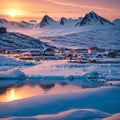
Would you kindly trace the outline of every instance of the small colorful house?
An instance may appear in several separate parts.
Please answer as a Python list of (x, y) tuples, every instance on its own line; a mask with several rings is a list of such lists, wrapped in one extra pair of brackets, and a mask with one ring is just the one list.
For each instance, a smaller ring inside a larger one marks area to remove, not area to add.
[(88, 52), (89, 54), (93, 54), (96, 53), (96, 49), (97, 51), (96, 47), (90, 47), (92, 48), (88, 48)]
[(6, 49), (2, 49), (2, 54), (9, 54), (9, 51)]

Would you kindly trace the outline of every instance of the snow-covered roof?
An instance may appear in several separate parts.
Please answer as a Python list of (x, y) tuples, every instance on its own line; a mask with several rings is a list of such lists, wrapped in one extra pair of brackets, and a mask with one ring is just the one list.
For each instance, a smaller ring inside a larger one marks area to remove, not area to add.
[(17, 49), (14, 51), (26, 51), (24, 52), (29, 51), (42, 51), (40, 49), (32, 48), (28, 48), (26, 49)]

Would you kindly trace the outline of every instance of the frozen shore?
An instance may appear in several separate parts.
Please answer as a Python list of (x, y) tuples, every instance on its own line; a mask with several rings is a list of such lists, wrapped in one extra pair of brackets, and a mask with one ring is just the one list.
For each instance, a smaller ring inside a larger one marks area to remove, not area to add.
[[(114, 87), (102, 87), (104, 88), (99, 88), (87, 89), (80, 91), (82, 92), (77, 93), (61, 94), (53, 95), (49, 95), (37, 96), (25, 99), (19, 100), (14, 101), (5, 103), (0, 103), (0, 118), (4, 118), (8, 117), (11, 119), (15, 119), (10, 117), (15, 117), (19, 119), (19, 117), (28, 119), (30, 118), (37, 119), (46, 120), (54, 118), (56, 120), (57, 120), (63, 117), (63, 118), (67, 115), (62, 116), (60, 112), (69, 111), (69, 110), (73, 110), (72, 112), (67, 112), (70, 114), (77, 115), (75, 116), (82, 119), (87, 118), (89, 118), (91, 113), (93, 114), (92, 118), (104, 118), (120, 112), (120, 107), (119, 109), (120, 104), (120, 100), (119, 102), (120, 96), (120, 88)], [(44, 119), (41, 118), (41, 115), (45, 115), (44, 118)], [(76, 110), (74, 111), (73, 109), (78, 109), (78, 111)], [(99, 112), (102, 111), (104, 112)], [(55, 114), (57, 115), (52, 115)], [(81, 115), (82, 113), (82, 117)], [(39, 118), (38, 116), (39, 114)]]

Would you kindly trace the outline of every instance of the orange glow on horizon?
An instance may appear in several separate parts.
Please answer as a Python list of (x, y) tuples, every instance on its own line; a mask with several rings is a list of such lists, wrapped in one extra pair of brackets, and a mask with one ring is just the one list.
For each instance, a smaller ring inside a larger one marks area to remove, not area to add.
[(12, 17), (16, 17), (23, 14), (22, 13), (20, 10), (14, 9), (12, 9), (8, 11), (8, 15)]
[[(120, 12), (119, 14), (120, 7), (119, 9), (120, 0), (115, 0), (118, 2), (115, 2), (111, 0), (106, 0), (102, 1), (98, 0), (92, 1), (94, 0), (85, 0), (87, 1), (79, 0), (41, 0), (4, 0), (0, 0), (0, 18), (4, 18), (9, 20), (29, 20), (33, 19), (35, 20), (39, 20), (46, 14), (57, 20), (64, 16), (64, 17), (69, 18), (75, 18), (82, 17), (87, 13), (91, 11), (94, 11), (100, 15), (110, 20), (113, 20), (120, 17)], [(112, 2), (109, 2), (110, 1)]]

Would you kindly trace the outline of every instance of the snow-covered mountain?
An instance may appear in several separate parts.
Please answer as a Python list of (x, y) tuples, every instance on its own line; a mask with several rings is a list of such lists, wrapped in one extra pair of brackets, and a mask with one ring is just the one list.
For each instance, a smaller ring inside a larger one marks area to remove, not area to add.
[(64, 17), (63, 16), (60, 20), (60, 24), (63, 25), (67, 22), (68, 22), (68, 19)]
[[(116, 27), (119, 22), (111, 22), (108, 20), (100, 16), (94, 12), (93, 11), (83, 16), (85, 17), (80, 17), (76, 19), (62, 17), (61, 19), (57, 21), (50, 17), (51, 16), (46, 15), (43, 17), (41, 21), (37, 22), (35, 21), (34, 23), (30, 22), (20, 21), (22, 22), (16, 22), (8, 21), (4, 19), (0, 19), (0, 27), (2, 26), (6, 27), (8, 31), (13, 32), (19, 32), (28, 35), (38, 38), (40, 37), (55, 36), (66, 35), (76, 33), (87, 31), (91, 31), (105, 29), (109, 29), (113, 27)], [(117, 21), (119, 21), (118, 19)], [(115, 24), (117, 25), (114, 25)]]
[(120, 27), (120, 19), (116, 19), (112, 22), (117, 26)]
[(15, 28), (19, 29), (19, 28), (23, 29), (32, 28), (33, 26), (34, 25), (25, 21), (15, 22), (17, 21), (8, 21), (5, 19), (0, 19), (0, 26), (6, 27), (10, 29)]
[(56, 21), (52, 19), (52, 18), (47, 15), (45, 15), (40, 22), (40, 23), (37, 24), (37, 27), (41, 27), (39, 28), (45, 27), (51, 24), (56, 22)]
[(81, 26), (95, 25), (103, 25), (101, 26), (106, 25), (112, 25), (113, 27), (114, 24), (108, 20), (98, 15), (94, 12), (93, 11), (85, 15), (85, 17), (79, 22), (80, 23), (76, 25)]
[(80, 18), (76, 19), (76, 23), (75, 26), (78, 26), (81, 22), (83, 18), (82, 17), (78, 17)]
[(106, 19), (100, 16), (94, 12), (93, 11), (85, 15), (85, 17), (80, 17), (77, 19), (67, 18), (63, 17), (58, 21), (56, 21), (47, 15), (44, 16), (41, 21), (37, 24), (35, 28), (39, 31), (41, 32), (39, 32), (39, 36), (43, 37), (43, 35), (46, 36), (54, 36), (65, 35), (73, 33), (83, 32), (84, 31), (88, 31), (104, 29), (108, 29), (112, 27), (115, 27), (114, 23), (113, 23)]
[(76, 24), (80, 23), (82, 19), (82, 17), (80, 17), (77, 19), (67, 18), (63, 17), (58, 21), (56, 21), (49, 16), (47, 15), (45, 15), (42, 19), (36, 26), (36, 27), (41, 28), (45, 27), (43, 28), (50, 26), (53, 28), (57, 28), (55, 27), (59, 28), (62, 27), (62, 28), (66, 27), (64, 28), (70, 27), (68, 28), (72, 27), (71, 28), (76, 26)]
[(47, 46), (46, 44), (42, 42), (37, 39), (31, 37), (18, 33), (13, 33), (12, 32), (8, 33), (0, 34), (0, 50), (5, 49), (3, 48), (10, 50), (20, 49), (33, 48), (37, 48), (41, 49), (41, 51), (45, 48), (43, 47), (47, 47)]
[[(84, 18), (80, 17), (78, 19), (74, 19), (70, 18), (68, 19), (64, 17), (62, 17), (59, 21), (55, 21), (54, 19), (47, 15), (43, 16), (42, 20), (38, 23), (34, 24), (36, 23), (33, 24), (29, 22), (23, 21), (19, 22), (13, 21), (8, 21), (5, 19), (0, 19), (0, 26), (3, 26), (9, 28), (16, 28), (14, 27), (21, 28), (35, 28), (33, 27), (38, 28), (44, 28), (48, 26), (51, 26), (52, 29), (57, 27), (58, 28), (62, 26), (68, 27), (68, 28), (79, 27), (87, 26), (91, 27), (96, 26), (114, 26), (115, 23), (116, 25), (119, 24), (120, 19), (116, 19), (114, 22), (110, 22), (110, 21), (100, 16), (96, 13), (93, 11), (91, 12), (90, 12), (83, 17)], [(63, 28), (65, 27), (61, 27)]]

